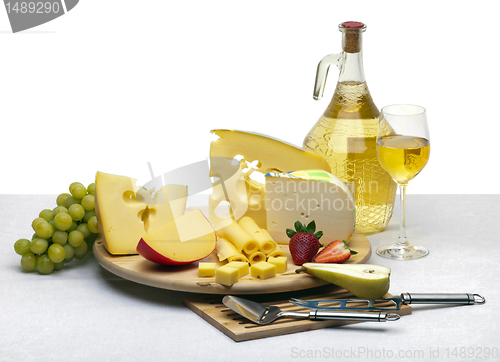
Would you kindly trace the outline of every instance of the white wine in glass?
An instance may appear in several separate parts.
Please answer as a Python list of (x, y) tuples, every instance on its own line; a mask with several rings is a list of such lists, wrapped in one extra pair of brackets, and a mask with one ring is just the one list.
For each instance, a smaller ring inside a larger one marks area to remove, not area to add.
[(377, 142), (377, 157), (382, 167), (394, 180), (399, 185), (400, 193), (401, 214), (400, 221), (400, 230), (397, 243), (382, 246), (377, 249), (377, 254), (383, 257), (398, 260), (406, 260), (417, 259), (425, 256), (430, 252), (425, 247), (411, 245), (407, 239), (405, 227), (405, 196), (407, 183), (421, 172), (427, 163), (430, 155), (430, 140), (425, 108), (413, 105), (392, 105), (385, 107), (381, 110)]

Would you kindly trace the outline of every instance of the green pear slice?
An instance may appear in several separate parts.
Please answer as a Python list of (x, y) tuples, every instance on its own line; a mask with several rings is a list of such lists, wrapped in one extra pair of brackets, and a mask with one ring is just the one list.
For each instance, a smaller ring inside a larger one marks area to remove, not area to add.
[(357, 297), (370, 299), (383, 297), (389, 291), (391, 269), (385, 266), (370, 264), (336, 264), (314, 263), (306, 263), (302, 266), (308, 274), (329, 282), (346, 289)]

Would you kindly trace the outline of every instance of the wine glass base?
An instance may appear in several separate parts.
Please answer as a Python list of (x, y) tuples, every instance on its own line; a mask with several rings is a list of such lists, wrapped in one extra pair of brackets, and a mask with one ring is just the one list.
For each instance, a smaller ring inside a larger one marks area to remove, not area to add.
[(411, 260), (418, 259), (424, 257), (429, 254), (429, 250), (425, 247), (421, 246), (413, 246), (411, 245), (403, 246), (397, 245), (386, 245), (379, 247), (376, 251), (377, 254), (382, 257), (394, 260)]

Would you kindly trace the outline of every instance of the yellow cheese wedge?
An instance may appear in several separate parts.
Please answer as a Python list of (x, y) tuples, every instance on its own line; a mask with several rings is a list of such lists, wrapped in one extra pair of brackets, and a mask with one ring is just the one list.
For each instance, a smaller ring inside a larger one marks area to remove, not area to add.
[(251, 217), (245, 216), (239, 220), (239, 225), (253, 238), (257, 241), (258, 245), (258, 250), (265, 254), (269, 254), (273, 249), (274, 251), (276, 245), (274, 241), (269, 234), (262, 231), (262, 230)]
[(264, 280), (264, 279), (268, 279), (276, 276), (276, 266), (270, 263), (264, 261), (251, 265), (251, 276), (257, 278), (257, 277)]
[(172, 211), (174, 218), (177, 218), (185, 214), (185, 210), (187, 201), (188, 194), (187, 185), (165, 185), (167, 195)]
[[(330, 168), (323, 158), (286, 142), (265, 135), (240, 131), (219, 129), (211, 131), (220, 138), (211, 143), (210, 153), (211, 171), (211, 176), (221, 178), (214, 187), (214, 191), (209, 200), (209, 218), (216, 230), (220, 229), (216, 225), (223, 220), (214, 211), (221, 202), (229, 202), (231, 209), (229, 217), (237, 221), (244, 216), (249, 216), (262, 228), (267, 228), (265, 201), (265, 190), (263, 185), (250, 177), (253, 172), (265, 174), (269, 172), (286, 172), (304, 169), (316, 168), (330, 172)], [(235, 163), (234, 159), (238, 156), (243, 157), (240, 161)], [(249, 166), (249, 164), (255, 165), (255, 169)]]
[(252, 254), (258, 250), (258, 243), (246, 232), (244, 230), (237, 222), (231, 221), (228, 225), (219, 230), (218, 229), (218, 234), (224, 238), (231, 241), (235, 246), (239, 253), (243, 251), (248, 254)]
[[(168, 198), (166, 187), (156, 192), (150, 203), (144, 203), (150, 194), (148, 190), (136, 186), (136, 180), (128, 177), (109, 174), (97, 171), (95, 183), (95, 207), (100, 233), (104, 240), (104, 245), (108, 252), (115, 255), (137, 254), (136, 249), (139, 240), (148, 233), (173, 221), (174, 217)], [(138, 201), (137, 195), (144, 202)]]

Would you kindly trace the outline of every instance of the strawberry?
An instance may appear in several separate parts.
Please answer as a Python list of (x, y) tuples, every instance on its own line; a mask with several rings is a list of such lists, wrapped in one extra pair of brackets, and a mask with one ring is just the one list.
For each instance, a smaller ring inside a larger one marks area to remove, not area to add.
[(353, 255), (357, 254), (357, 252), (349, 249), (346, 241), (335, 240), (329, 244), (324, 248), (314, 257), (313, 262), (316, 263), (341, 263), (346, 261)]
[(293, 262), (297, 265), (302, 265), (302, 264), (310, 261), (316, 254), (322, 245), (319, 243), (319, 239), (323, 234), (322, 230), (315, 233), (316, 226), (314, 220), (305, 227), (300, 221), (296, 221), (294, 225), (296, 231), (289, 229), (286, 230), (287, 236), (290, 237), (289, 247)]

